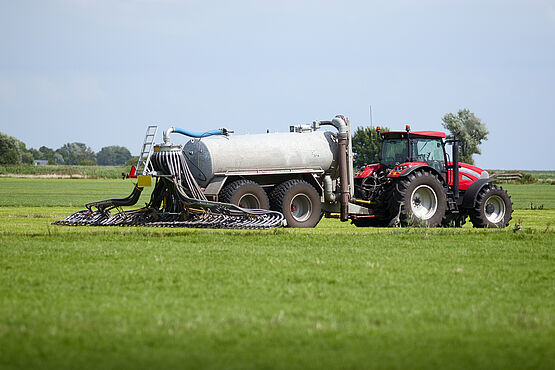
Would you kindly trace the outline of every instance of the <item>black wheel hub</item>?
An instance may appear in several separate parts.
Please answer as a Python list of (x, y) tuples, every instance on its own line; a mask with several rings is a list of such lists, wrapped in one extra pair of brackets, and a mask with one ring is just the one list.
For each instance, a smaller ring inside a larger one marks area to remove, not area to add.
[(486, 213), (490, 214), (494, 212), (495, 210), (495, 208), (493, 204), (489, 203), (488, 203), (485, 208)]

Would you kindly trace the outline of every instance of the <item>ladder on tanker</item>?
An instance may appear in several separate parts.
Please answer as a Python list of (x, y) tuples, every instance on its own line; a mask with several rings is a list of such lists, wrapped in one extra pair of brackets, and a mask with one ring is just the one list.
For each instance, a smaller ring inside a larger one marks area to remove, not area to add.
[(154, 143), (158, 128), (158, 126), (148, 126), (142, 148), (141, 150), (136, 168), (136, 173), (139, 175), (145, 175), (149, 167), (150, 161), (154, 147)]

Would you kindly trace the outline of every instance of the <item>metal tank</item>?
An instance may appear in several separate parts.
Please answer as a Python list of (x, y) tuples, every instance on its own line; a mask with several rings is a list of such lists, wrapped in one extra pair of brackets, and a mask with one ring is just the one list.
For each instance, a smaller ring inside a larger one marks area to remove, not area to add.
[(337, 174), (337, 161), (338, 143), (337, 136), (331, 131), (300, 132), (213, 136), (205, 138), (192, 138), (184, 146), (183, 151), (190, 165), (190, 169), (200, 186), (205, 187), (215, 176), (230, 175), (261, 175), (265, 174), (305, 172), (320, 173), (331, 173), (334, 178)]

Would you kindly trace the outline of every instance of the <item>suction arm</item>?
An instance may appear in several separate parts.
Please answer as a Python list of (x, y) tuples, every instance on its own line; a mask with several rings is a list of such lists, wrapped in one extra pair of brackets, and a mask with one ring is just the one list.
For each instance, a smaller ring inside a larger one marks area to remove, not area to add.
[(178, 128), (170, 127), (165, 131), (163, 135), (163, 139), (165, 143), (170, 143), (170, 133), (178, 133), (187, 136), (195, 138), (202, 138), (215, 135), (227, 135), (232, 132), (224, 128), (220, 129), (211, 130), (203, 133), (196, 133), (188, 131)]
[[(352, 171), (352, 150), (350, 136), (350, 128), (348, 119), (344, 116), (338, 115), (331, 121), (316, 121), (313, 125), (330, 125), (335, 127), (338, 131), (338, 160), (340, 176), (339, 175), (340, 183), (340, 217), (343, 222), (349, 220), (348, 205), (351, 194), (350, 185), (353, 180)], [(326, 194), (331, 201), (334, 197), (329, 195), (329, 189)], [(329, 186), (330, 180), (327, 180), (327, 185)]]
[(340, 115), (338, 115), (331, 121), (315, 121), (313, 124), (316, 126), (320, 126), (327, 125), (334, 126), (338, 131), (339, 140), (340, 139), (344, 139), (349, 137), (349, 128), (347, 122), (348, 121), (344, 116)]

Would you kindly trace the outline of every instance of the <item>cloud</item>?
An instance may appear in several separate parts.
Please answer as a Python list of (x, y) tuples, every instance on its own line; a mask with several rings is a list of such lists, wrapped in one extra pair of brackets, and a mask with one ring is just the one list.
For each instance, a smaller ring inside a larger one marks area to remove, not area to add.
[(54, 82), (49, 78), (41, 76), (35, 79), (33, 88), (41, 99), (46, 101), (58, 103), (63, 101), (67, 99), (67, 94), (63, 90), (59, 83)]
[(95, 77), (88, 75), (79, 75), (81, 76), (76, 76), (71, 79), (70, 84), (69, 90), (73, 92), (73, 94), (79, 98), (84, 101), (90, 101), (101, 100), (106, 97), (106, 93), (100, 85), (98, 81)]
[(0, 104), (5, 103), (11, 100), (16, 97), (17, 92), (16, 91), (16, 87), (11, 83), (7, 81), (0, 79)]
[(550, 6), (547, 10), (547, 15), (550, 21), (554, 23), (555, 23), (555, 7)]
[(107, 95), (105, 91), (101, 86), (97, 79), (93, 76), (85, 74), (72, 74), (72, 75), (58, 76), (48, 78), (43, 76), (34, 80), (34, 88), (37, 92), (41, 100), (48, 101), (53, 103), (70, 102), (91, 102), (104, 99)]

